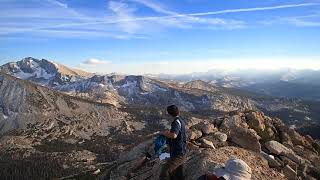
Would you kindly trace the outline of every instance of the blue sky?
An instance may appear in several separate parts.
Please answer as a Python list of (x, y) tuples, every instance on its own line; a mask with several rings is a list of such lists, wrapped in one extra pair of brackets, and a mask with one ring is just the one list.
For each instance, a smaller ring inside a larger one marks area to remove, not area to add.
[(135, 74), (152, 73), (179, 73), (200, 72), (216, 68), (269, 68), (284, 67), (320, 69), (320, 0), (314, 0), (231, 0), (119, 0), (115, 1), (107, 0), (0, 0), (0, 64), (17, 60), (29, 56), (53, 60), (69, 66), (102, 73), (118, 72)]

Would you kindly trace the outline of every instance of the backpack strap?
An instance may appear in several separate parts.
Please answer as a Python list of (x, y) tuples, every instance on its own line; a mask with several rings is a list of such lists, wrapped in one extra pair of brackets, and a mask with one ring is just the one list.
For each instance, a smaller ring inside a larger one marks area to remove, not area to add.
[(180, 130), (181, 130), (181, 123), (178, 117), (176, 120), (178, 122)]

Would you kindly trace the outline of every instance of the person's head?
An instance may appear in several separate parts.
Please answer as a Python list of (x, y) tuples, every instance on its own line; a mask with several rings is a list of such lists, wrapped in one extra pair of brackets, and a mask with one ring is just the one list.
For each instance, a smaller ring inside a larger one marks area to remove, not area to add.
[(223, 177), (227, 180), (250, 180), (252, 172), (251, 169), (243, 160), (239, 159), (229, 159), (226, 163), (224, 168), (219, 168), (214, 170), (216, 175), (219, 177)]
[(172, 116), (173, 117), (174, 117), (178, 116), (180, 112), (179, 111), (178, 107), (175, 105), (171, 105), (167, 107), (167, 110), (168, 114)]

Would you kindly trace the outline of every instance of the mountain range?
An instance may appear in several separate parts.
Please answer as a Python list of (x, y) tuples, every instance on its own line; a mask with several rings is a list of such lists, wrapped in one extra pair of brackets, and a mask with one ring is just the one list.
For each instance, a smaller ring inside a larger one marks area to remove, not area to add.
[[(75, 70), (45, 59), (25, 58), (21, 61), (4, 64), (0, 69), (0, 159), (1, 177), (17, 179), (46, 179), (51, 178), (74, 179), (84, 178), (113, 179), (151, 179), (158, 172), (162, 161), (156, 158), (146, 162), (144, 150), (151, 149), (153, 133), (170, 127), (170, 122), (164, 110), (167, 105), (176, 104), (181, 108), (183, 116), (187, 123), (190, 154), (188, 154), (187, 171), (188, 179), (193, 179), (232, 156), (244, 159), (253, 169), (255, 179), (288, 179), (301, 177), (310, 179), (319, 177), (319, 161), (320, 145), (316, 139), (320, 137), (319, 131), (319, 101), (309, 101), (297, 98), (277, 97), (256, 93), (241, 89), (225, 87), (209, 81), (197, 80), (186, 81), (168, 80), (147, 76), (121, 75), (98, 75)], [(219, 157), (214, 155), (220, 153)]]
[[(128, 75), (99, 75), (73, 69), (46, 59), (39, 60), (31, 57), (27, 57), (17, 62), (8, 63), (0, 67), (1, 71), (21, 79), (28, 80), (66, 94), (88, 100), (103, 103), (109, 103), (117, 107), (126, 106), (147, 106), (151, 108), (165, 107), (170, 104), (177, 104), (185, 110), (195, 113), (216, 117), (224, 113), (232, 111), (240, 111), (250, 109), (261, 110), (269, 115), (281, 118), (290, 126), (297, 128), (301, 132), (310, 134), (315, 137), (320, 137), (320, 134), (316, 131), (319, 127), (319, 106), (320, 102), (315, 99), (310, 100), (311, 95), (318, 96), (317, 85), (319, 81), (315, 81), (320, 76), (316, 76), (319, 71), (293, 71), (289, 69), (269, 72), (259, 71), (247, 71), (251, 73), (235, 71), (229, 72), (220, 70), (182, 76), (167, 76), (161, 75), (157, 77), (148, 75), (144, 76)], [(297, 91), (301, 91), (303, 95), (296, 95)], [(309, 83), (306, 85), (299, 85), (302, 83)]]
[(320, 101), (320, 94), (318, 93), (320, 90), (320, 70), (303, 69), (299, 70), (298, 69), (282, 68), (283, 69), (273, 70), (241, 69), (235, 70), (225, 70), (217, 69), (211, 70), (207, 72), (201, 73), (196, 73), (180, 75), (167, 75), (163, 74), (157, 75), (148, 75), (150, 76), (162, 79), (173, 80), (183, 82), (187, 82), (193, 80), (202, 80), (210, 83), (216, 85), (226, 87), (239, 89), (257, 93), (260, 94), (277, 97), (298, 98), (306, 100), (316, 101)]

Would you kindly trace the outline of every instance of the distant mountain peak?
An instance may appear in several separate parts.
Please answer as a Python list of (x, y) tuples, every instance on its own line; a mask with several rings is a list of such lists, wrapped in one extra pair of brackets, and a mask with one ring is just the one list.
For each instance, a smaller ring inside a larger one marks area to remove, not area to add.
[(10, 62), (1, 66), (0, 65), (0, 70), (3, 72), (24, 80), (30, 80), (39, 84), (53, 86), (61, 85), (70, 82), (83, 78), (91, 76), (92, 74), (84, 71), (75, 69), (69, 68), (61, 64), (56, 63), (56, 62), (44, 59), (39, 59), (31, 57), (26, 57), (19, 61), (15, 62)]

